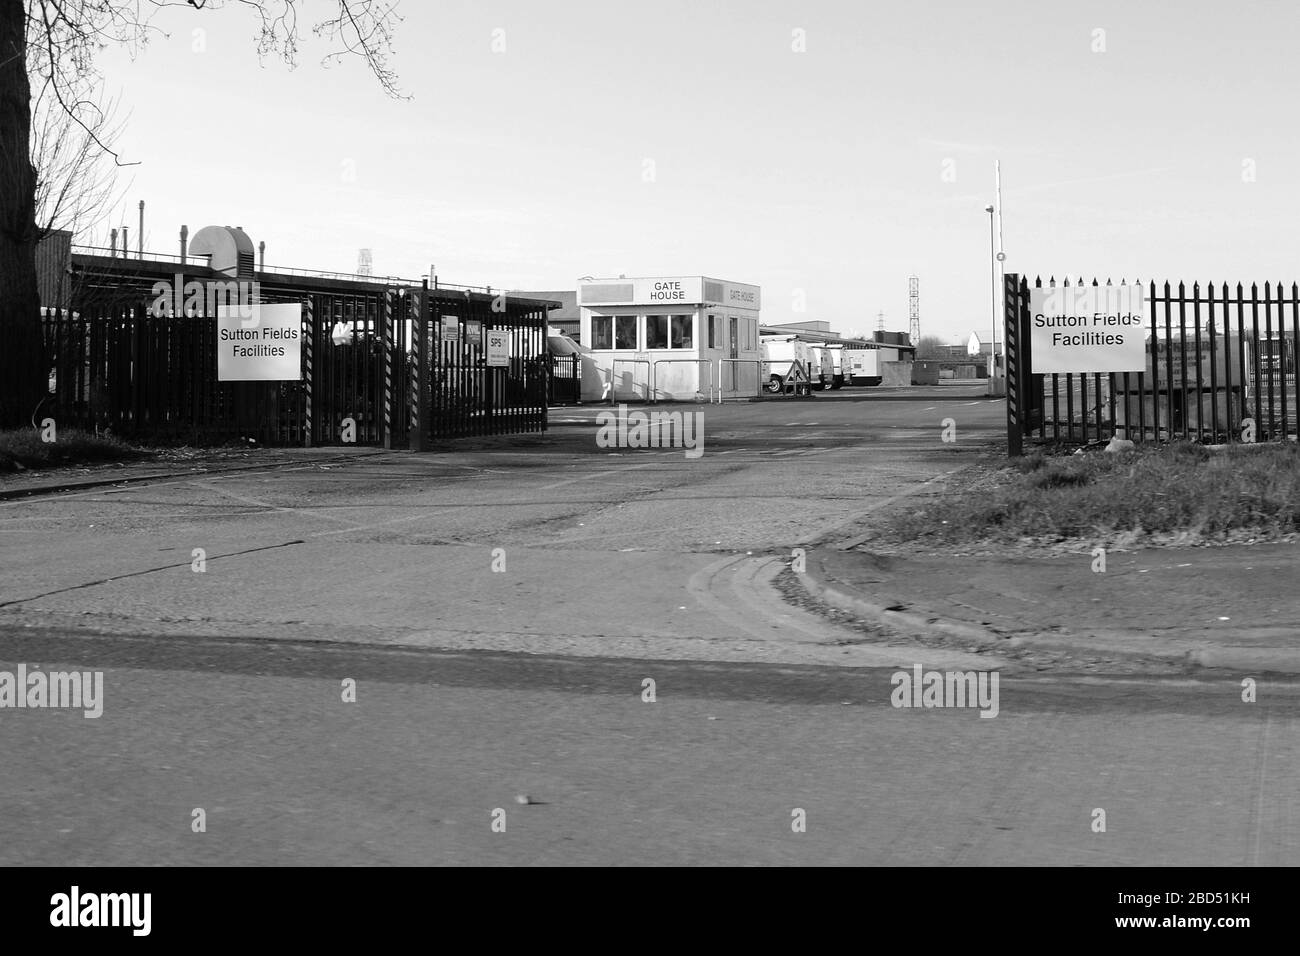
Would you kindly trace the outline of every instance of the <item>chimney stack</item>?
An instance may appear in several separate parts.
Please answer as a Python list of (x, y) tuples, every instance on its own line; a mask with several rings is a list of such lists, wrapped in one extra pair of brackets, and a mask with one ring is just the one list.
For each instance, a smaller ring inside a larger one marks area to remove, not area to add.
[(116, 258), (117, 238), (118, 231), (116, 228), (112, 228), (110, 232), (110, 258)]
[(139, 224), (137, 244), (138, 244), (138, 255), (139, 259), (143, 260), (143, 244), (144, 222), (144, 215), (145, 201), (139, 200)]
[(264, 256), (266, 245), (265, 241), (259, 241), (259, 262), (258, 271), (264, 271), (265, 268), (264, 263)]
[(182, 265), (186, 263), (187, 252), (188, 226), (183, 224), (180, 229), (180, 257)]

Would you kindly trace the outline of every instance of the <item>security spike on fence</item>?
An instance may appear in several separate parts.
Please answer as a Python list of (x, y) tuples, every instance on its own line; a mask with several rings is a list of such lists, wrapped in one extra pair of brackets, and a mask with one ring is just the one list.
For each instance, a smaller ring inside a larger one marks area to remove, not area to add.
[(1050, 277), (1049, 281), (1049, 285), (1054, 286), (1055, 286), (1056, 282), (1055, 277), (1054, 275)]
[(1092, 286), (1094, 287), (1098, 287), (1099, 283), (1096, 277), (1094, 277), (1092, 281)]
[(1107, 277), (1106, 282), (1106, 286), (1112, 286), (1112, 281), (1110, 277)]

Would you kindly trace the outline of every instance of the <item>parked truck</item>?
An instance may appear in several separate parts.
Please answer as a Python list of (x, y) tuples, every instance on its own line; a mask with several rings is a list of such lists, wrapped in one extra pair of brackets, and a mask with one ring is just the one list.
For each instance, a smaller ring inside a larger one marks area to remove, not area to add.
[(876, 386), (881, 384), (882, 379), (879, 360), (880, 352), (876, 349), (843, 349), (843, 362), (847, 369), (848, 383), (855, 386)]

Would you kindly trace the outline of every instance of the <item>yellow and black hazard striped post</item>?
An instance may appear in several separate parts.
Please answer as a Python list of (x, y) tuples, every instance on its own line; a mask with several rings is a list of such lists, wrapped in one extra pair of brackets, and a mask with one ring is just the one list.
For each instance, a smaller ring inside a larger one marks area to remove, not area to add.
[(313, 366), (315, 332), (313, 299), (309, 297), (303, 300), (301, 317), (302, 327), (302, 347), (304, 359), (304, 417), (303, 440), (304, 447), (312, 447), (314, 443), (313, 410), (314, 370)]
[(408, 297), (415, 300), (411, 305), (414, 339), (412, 355), (412, 380), (411, 429), (409, 437), (409, 448), (413, 451), (427, 451), (430, 425), (430, 392), (431, 358), (430, 351), (431, 325), (431, 302), (428, 279), (424, 279), (419, 293)]
[[(1007, 448), (1009, 456), (1023, 456), (1023, 439), (1025, 431), (1025, 418), (1024, 399), (1026, 392), (1025, 384), (1029, 373), (1021, 316), (1022, 308), (1022, 279), (1017, 273), (1007, 273), (1004, 277), (1004, 351), (1006, 382)], [(1027, 297), (1027, 283), (1023, 291)]]
[(393, 304), (394, 290), (387, 289), (383, 301), (383, 312), (380, 331), (384, 373), (382, 444), (385, 449), (393, 449), (392, 413), (393, 399), (393, 361), (394, 343)]

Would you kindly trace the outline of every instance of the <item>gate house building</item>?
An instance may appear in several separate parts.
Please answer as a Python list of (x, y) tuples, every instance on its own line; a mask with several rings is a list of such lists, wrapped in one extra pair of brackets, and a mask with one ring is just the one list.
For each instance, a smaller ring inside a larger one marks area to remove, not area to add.
[[(707, 398), (712, 388), (721, 387), (723, 396), (756, 395), (759, 389), (759, 339), (760, 287), (701, 276), (621, 277), (579, 280), (578, 289), (582, 344), (587, 347), (603, 383), (613, 388), (606, 398), (622, 401), (652, 398), (660, 400), (695, 400), (698, 394)], [(718, 360), (724, 360), (718, 376)]]

